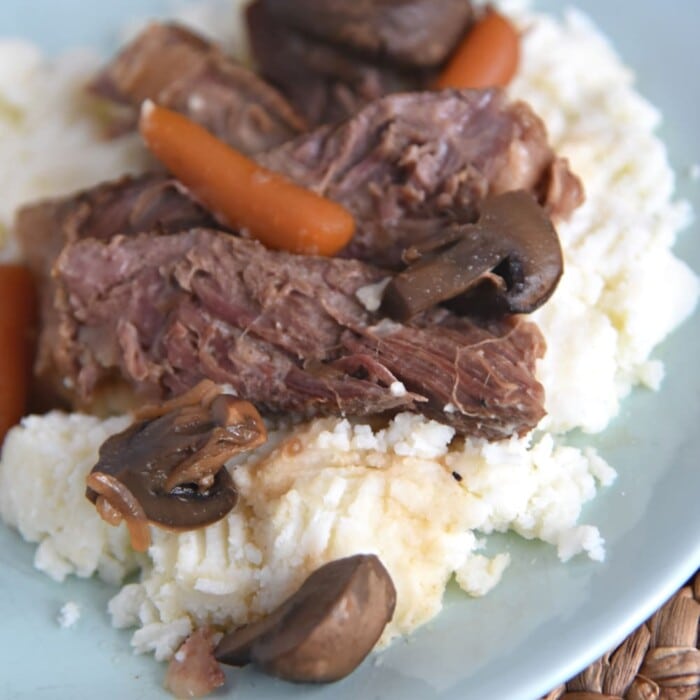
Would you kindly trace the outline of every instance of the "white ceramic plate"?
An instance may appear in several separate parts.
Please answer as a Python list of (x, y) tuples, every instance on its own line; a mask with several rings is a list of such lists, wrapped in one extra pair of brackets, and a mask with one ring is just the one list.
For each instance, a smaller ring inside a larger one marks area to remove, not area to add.
[[(656, 352), (667, 364), (668, 375), (660, 394), (638, 391), (624, 403), (622, 415), (595, 443), (619, 473), (619, 479), (584, 512), (585, 520), (599, 525), (607, 541), (607, 561), (600, 565), (580, 558), (562, 566), (550, 547), (506, 536), (497, 545), (511, 550), (514, 560), (502, 584), (488, 597), (476, 601), (449, 590), (442, 614), (407, 641), (398, 641), (379, 656), (370, 657), (350, 678), (328, 687), (297, 686), (270, 679), (250, 670), (230, 673), (229, 690), (237, 700), (287, 699), (312, 695), (320, 700), (381, 699), (420, 700), (454, 700), (463, 699), (532, 700), (577, 671), (620, 640), (656, 608), (700, 566), (700, 470), (697, 463), (700, 456), (700, 329), (697, 315)], [(149, 658), (132, 656), (127, 633), (110, 628), (105, 604), (114, 591), (96, 581), (71, 580), (59, 586), (31, 568), (34, 548), (0, 525), (0, 697), (6, 700), (98, 697), (104, 700), (170, 697), (160, 688), (164, 668)], [(700, 24), (700, 6), (692, 0), (674, 2), (672, 11), (651, 0), (630, 5), (599, 0), (585, 0), (584, 7), (612, 38), (626, 61), (639, 72), (639, 89), (663, 109), (666, 119), (662, 132), (679, 175), (679, 192), (700, 210), (700, 182), (689, 177), (690, 165), (700, 162), (700, 85), (694, 75), (697, 59), (695, 30)], [(52, 53), (78, 43), (113, 47), (115, 27), (131, 16), (163, 12), (167, 0), (120, 0), (109, 3), (87, 3), (82, 0), (4, 0), (0, 5), (0, 35), (30, 36)], [(696, 270), (700, 269), (700, 244), (697, 225), (684, 233), (677, 250)], [(61, 630), (55, 622), (58, 609), (69, 599), (79, 602), (83, 615), (75, 628)], [(541, 0), (539, 6), (557, 11), (558, 2)]]

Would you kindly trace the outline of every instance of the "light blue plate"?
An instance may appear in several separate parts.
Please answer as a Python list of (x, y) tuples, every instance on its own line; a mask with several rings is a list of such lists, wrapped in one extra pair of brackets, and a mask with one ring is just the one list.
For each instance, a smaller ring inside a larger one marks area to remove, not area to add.
[[(641, 622), (700, 566), (700, 373), (700, 330), (697, 314), (657, 352), (667, 364), (668, 375), (660, 394), (639, 391), (624, 403), (623, 414), (596, 443), (619, 472), (619, 479), (584, 512), (585, 520), (599, 525), (608, 543), (606, 563), (596, 564), (580, 559), (561, 566), (550, 547), (506, 537), (497, 544), (512, 551), (514, 562), (501, 585), (485, 599), (471, 600), (451, 590), (443, 613), (406, 642), (397, 642), (380, 656), (371, 658), (351, 677), (332, 686), (316, 687), (288, 685), (248, 670), (230, 673), (228, 688), (237, 700), (314, 697), (320, 700), (390, 699), (403, 700), (532, 700), (572, 675), (617, 642)], [(131, 655), (128, 634), (110, 628), (105, 604), (114, 591), (95, 581), (72, 580), (59, 586), (32, 569), (33, 547), (0, 525), (0, 696), (3, 700), (88, 698), (149, 700), (168, 696), (161, 688), (164, 668), (151, 659)], [(662, 132), (679, 175), (679, 193), (700, 209), (700, 183), (686, 176), (691, 165), (700, 162), (700, 84), (697, 79), (696, 29), (700, 26), (700, 5), (692, 0), (674, 2), (672, 10), (653, 0), (637, 1), (634, 6), (602, 0), (588, 0), (582, 5), (614, 39), (622, 55), (639, 73), (639, 89), (663, 109), (666, 119)], [(162, 12), (168, 5), (164, 0), (123, 0), (95, 3), (78, 0), (1, 0), (0, 35), (30, 36), (54, 53), (77, 43), (112, 46), (114, 30), (124, 19), (138, 14)], [(700, 244), (697, 225), (685, 232), (676, 250), (700, 271)], [(83, 614), (76, 628), (61, 630), (54, 620), (60, 606), (69, 599), (79, 602)], [(542, 1), (544, 9), (557, 9), (558, 3)]]

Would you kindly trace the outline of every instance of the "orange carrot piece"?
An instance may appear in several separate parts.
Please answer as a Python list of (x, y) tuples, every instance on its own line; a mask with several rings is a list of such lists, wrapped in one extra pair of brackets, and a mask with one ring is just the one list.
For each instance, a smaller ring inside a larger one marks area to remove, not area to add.
[(224, 223), (236, 229), (243, 230), (269, 247), (303, 254), (334, 255), (348, 243), (354, 232), (354, 218), (344, 207), (294, 183), (277, 173), (267, 170), (218, 139), (201, 127), (181, 115), (147, 101), (142, 108), (139, 126), (144, 141), (153, 154), (209, 209)]
[(36, 302), (33, 279), (28, 269), (19, 265), (1, 265), (0, 271), (0, 444), (10, 428), (17, 424), (25, 412), (28, 398), (32, 356), (31, 338), (35, 320)]
[(493, 10), (489, 10), (485, 16), (469, 31), (436, 81), (434, 87), (438, 89), (447, 88), (483, 88), (495, 86), (505, 87), (513, 77), (518, 67), (520, 50), (518, 32), (509, 20)]

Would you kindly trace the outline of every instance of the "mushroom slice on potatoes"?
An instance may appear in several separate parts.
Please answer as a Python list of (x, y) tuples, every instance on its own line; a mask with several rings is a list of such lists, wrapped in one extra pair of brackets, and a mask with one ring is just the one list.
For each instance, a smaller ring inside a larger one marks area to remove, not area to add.
[(215, 651), (216, 658), (222, 663), (239, 666), (254, 662), (265, 672), (287, 680), (299, 682), (329, 682), (339, 680), (355, 669), (372, 649), (393, 615), (396, 602), (396, 591), (390, 575), (376, 555), (359, 554), (325, 564), (308, 577), (299, 590), (265, 618), (227, 634), (219, 643)]
[(237, 495), (231, 476), (224, 465), (234, 455), (261, 445), (266, 439), (266, 429), (259, 414), (252, 404), (222, 393), (220, 387), (205, 379), (187, 393), (159, 405), (146, 407), (137, 414), (137, 421), (123, 432), (111, 437), (101, 446), (98, 461), (87, 478), (86, 497), (93, 502), (102, 518), (114, 525), (126, 519), (134, 550), (145, 551), (150, 543), (149, 523), (175, 531), (196, 529), (218, 521), (230, 512), (236, 503)]

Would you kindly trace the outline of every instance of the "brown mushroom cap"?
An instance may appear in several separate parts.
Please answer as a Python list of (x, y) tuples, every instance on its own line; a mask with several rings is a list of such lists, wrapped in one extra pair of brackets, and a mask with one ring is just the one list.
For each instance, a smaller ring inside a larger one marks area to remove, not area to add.
[(220, 662), (238, 666), (254, 661), (266, 672), (284, 679), (299, 682), (328, 682), (341, 679), (357, 667), (374, 646), (393, 614), (396, 602), (396, 592), (390, 576), (381, 562), (375, 555), (360, 554), (328, 563), (311, 574), (298, 591), (262, 620), (229, 633), (218, 644), (214, 654)]
[[(170, 490), (166, 488), (168, 477), (177, 469), (181, 462), (201, 450), (211, 425), (200, 425), (201, 432), (193, 434), (178, 433), (172, 414), (153, 420), (136, 423), (123, 432), (109, 438), (101, 447), (97, 464), (91, 474), (106, 474), (123, 485), (140, 506), (149, 521), (173, 529), (202, 527), (221, 518), (233, 508), (237, 497), (230, 474), (223, 467), (218, 470), (210, 487), (201, 491), (195, 482), (182, 484)], [(86, 496), (95, 503), (98, 493), (105, 496), (104, 489), (99, 488), (100, 481), (92, 478)]]
[(223, 394), (209, 381), (202, 383), (186, 394), (157, 408), (149, 408), (143, 412), (150, 418), (136, 423), (120, 433), (109, 438), (100, 449), (98, 461), (88, 477), (86, 495), (96, 505), (101, 516), (113, 525), (123, 518), (127, 520), (135, 550), (147, 549), (150, 538), (145, 524), (150, 523), (176, 530), (185, 530), (203, 527), (221, 519), (234, 507), (237, 497), (232, 478), (224, 464), (235, 454), (262, 444), (266, 438), (266, 431), (259, 415), (253, 405)]
[(406, 251), (405, 258), (417, 261), (393, 278), (384, 290), (381, 311), (396, 319), (404, 321), (439, 303), (459, 298), (459, 310), (479, 314), (512, 313), (530, 313), (544, 303), (554, 291), (563, 271), (563, 257), (557, 232), (544, 211), (530, 194), (524, 191), (512, 191), (485, 199), (478, 223), (451, 227), (441, 236)]

